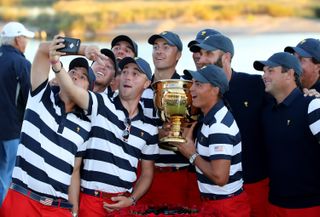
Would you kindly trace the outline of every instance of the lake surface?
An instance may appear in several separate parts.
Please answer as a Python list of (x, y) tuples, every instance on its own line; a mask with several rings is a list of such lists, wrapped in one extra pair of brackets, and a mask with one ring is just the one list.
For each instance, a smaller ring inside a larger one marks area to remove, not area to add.
[[(255, 60), (264, 60), (271, 56), (273, 53), (283, 51), (286, 46), (295, 46), (302, 40), (306, 38), (315, 38), (320, 39), (320, 33), (307, 32), (307, 33), (270, 34), (252, 35), (235, 35), (230, 37), (234, 44), (235, 52), (232, 63), (232, 67), (237, 71), (246, 72), (252, 74), (258, 74), (262, 73), (254, 70), (252, 65)], [(189, 69), (194, 70), (195, 68), (192, 58), (192, 54), (187, 47), (189, 41), (193, 40), (193, 38), (185, 38), (181, 37), (184, 46), (182, 56), (177, 66), (177, 71), (180, 75), (184, 69)], [(153, 69), (152, 54), (152, 46), (148, 44), (147, 39), (144, 41), (137, 41), (139, 48), (139, 56), (147, 60)], [(25, 53), (27, 59), (28, 59), (32, 62), (37, 48), (40, 42), (34, 40), (30, 40)], [(89, 44), (95, 44), (102, 48), (110, 48), (110, 42), (102, 43), (104, 42), (82, 42)], [(68, 56), (61, 59), (66, 67), (74, 57), (74, 56)], [(50, 77), (55, 76), (51, 72)]]

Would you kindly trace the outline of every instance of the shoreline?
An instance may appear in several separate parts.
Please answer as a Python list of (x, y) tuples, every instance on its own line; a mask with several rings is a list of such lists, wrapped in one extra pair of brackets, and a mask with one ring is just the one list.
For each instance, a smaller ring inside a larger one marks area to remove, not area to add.
[(108, 32), (97, 34), (97, 37), (106, 37), (112, 39), (114, 36), (122, 34), (127, 34), (137, 40), (145, 39), (149, 37), (150, 35), (159, 33), (166, 30), (172, 31), (186, 38), (187, 37), (193, 38), (201, 29), (212, 28), (220, 32), (229, 36), (238, 35), (247, 35), (270, 34), (289, 33), (320, 32), (320, 19), (313, 19), (294, 17), (282, 17), (276, 18), (268, 16), (261, 16), (257, 17), (249, 16), (247, 17), (241, 17), (237, 19), (229, 21), (203, 21), (192, 23), (187, 23), (180, 21), (169, 20), (159, 21), (148, 21), (137, 23), (124, 24), (113, 29)]

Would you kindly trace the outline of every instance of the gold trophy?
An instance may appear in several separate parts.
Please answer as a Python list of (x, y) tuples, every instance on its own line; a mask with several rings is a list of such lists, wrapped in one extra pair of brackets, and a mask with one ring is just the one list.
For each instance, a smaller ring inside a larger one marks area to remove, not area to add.
[(185, 143), (186, 139), (182, 137), (181, 126), (186, 126), (191, 123), (198, 119), (199, 109), (192, 106), (192, 98), (190, 93), (190, 89), (192, 85), (192, 81), (187, 80), (173, 79), (159, 80), (151, 85), (154, 90), (154, 103), (156, 108), (158, 109), (158, 113), (162, 120), (171, 123), (171, 134), (166, 137), (161, 138), (159, 142), (159, 146), (164, 149), (176, 151), (178, 150), (177, 147), (169, 143)]

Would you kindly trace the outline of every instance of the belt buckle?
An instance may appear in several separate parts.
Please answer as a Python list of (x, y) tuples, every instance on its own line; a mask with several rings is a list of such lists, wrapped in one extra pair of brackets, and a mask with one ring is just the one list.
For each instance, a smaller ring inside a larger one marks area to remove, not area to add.
[(52, 198), (42, 197), (41, 197), (39, 201), (41, 204), (48, 206), (52, 206), (53, 200)]

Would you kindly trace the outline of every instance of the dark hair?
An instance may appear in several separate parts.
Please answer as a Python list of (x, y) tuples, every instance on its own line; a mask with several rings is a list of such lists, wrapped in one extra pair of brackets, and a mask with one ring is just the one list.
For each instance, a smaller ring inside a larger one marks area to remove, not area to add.
[[(298, 88), (301, 90), (303, 89), (300, 79), (300, 76), (295, 72), (294, 71), (294, 76), (295, 82)], [(284, 67), (282, 67), (282, 69), (281, 73), (286, 73), (290, 70), (288, 68)]]

